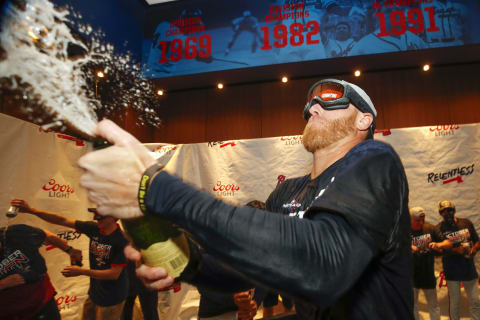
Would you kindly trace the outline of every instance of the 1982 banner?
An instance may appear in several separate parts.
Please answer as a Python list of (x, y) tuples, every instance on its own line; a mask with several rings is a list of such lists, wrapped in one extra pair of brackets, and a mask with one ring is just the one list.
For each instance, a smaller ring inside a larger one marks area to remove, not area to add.
[(257, 66), (340, 57), (463, 45), (480, 43), (480, 20), (475, 18), (480, 15), (480, 2), (476, 0), (355, 0), (255, 0), (233, 1), (194, 0), (155, 7), (148, 12), (146, 37), (143, 46), (144, 67), (143, 72), (146, 77), (157, 78)]

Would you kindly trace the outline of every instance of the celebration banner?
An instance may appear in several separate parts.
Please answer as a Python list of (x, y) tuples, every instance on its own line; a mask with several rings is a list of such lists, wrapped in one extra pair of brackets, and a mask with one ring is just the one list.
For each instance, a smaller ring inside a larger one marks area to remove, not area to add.
[(480, 3), (476, 0), (299, 0), (255, 0), (233, 1), (192, 0), (187, 2), (177, 2), (149, 8), (145, 37), (143, 44), (144, 76), (151, 78), (158, 78), (216, 71), (331, 58), (464, 45), (480, 43)]

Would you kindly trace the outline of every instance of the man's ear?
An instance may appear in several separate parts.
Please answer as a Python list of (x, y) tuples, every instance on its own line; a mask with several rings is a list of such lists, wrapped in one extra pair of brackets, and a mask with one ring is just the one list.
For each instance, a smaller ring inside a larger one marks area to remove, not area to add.
[(373, 115), (369, 113), (359, 113), (359, 117), (357, 119), (357, 128), (361, 131), (365, 131), (369, 129), (373, 122)]

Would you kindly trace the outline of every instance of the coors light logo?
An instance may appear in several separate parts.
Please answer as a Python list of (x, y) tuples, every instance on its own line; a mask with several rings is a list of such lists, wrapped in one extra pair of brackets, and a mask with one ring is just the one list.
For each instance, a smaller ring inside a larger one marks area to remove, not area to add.
[(216, 193), (217, 196), (222, 197), (226, 197), (235, 196), (235, 192), (241, 189), (240, 188), (240, 187), (234, 184), (230, 184), (226, 183), (227, 184), (221, 183), (223, 182), (219, 180), (213, 188), (212, 190)]
[(64, 198), (68, 199), (72, 193), (73, 194), (75, 192), (73, 188), (68, 184), (59, 183), (57, 179), (53, 178), (52, 177), (49, 181), (42, 186), (42, 190), (48, 192), (48, 197), (55, 198)]
[(283, 136), (279, 139), (281, 140), (283, 144), (288, 145), (295, 145), (302, 144), (302, 136), (300, 135), (296, 135), (298, 136)]
[(63, 310), (68, 309), (78, 300), (77, 296), (73, 295), (72, 296), (68, 295), (64, 295), (56, 298), (56, 303), (59, 309), (59, 310)]
[(430, 127), (429, 130), (430, 132), (434, 133), (435, 136), (445, 136), (454, 135), (455, 133), (455, 131), (459, 130), (460, 126), (455, 124), (451, 125), (438, 125), (435, 127)]

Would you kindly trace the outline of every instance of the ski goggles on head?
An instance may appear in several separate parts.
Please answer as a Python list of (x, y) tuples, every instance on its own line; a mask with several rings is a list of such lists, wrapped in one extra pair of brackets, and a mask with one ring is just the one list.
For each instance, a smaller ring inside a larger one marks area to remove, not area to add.
[(314, 84), (310, 89), (307, 96), (307, 102), (304, 109), (304, 117), (307, 121), (311, 115), (309, 111), (313, 105), (318, 104), (325, 110), (347, 109), (351, 102), (356, 108), (362, 112), (372, 114), (374, 118), (372, 125), (372, 130), (374, 130), (375, 124), (375, 119), (377, 114), (376, 110), (367, 94), (359, 87), (346, 81), (333, 79), (325, 79)]

